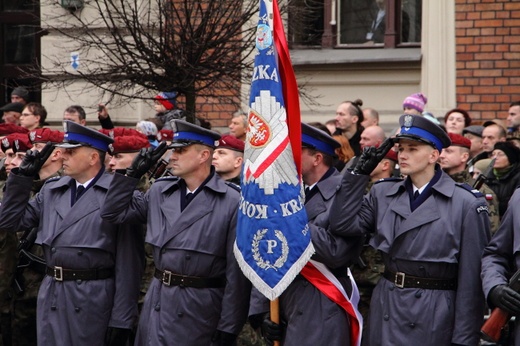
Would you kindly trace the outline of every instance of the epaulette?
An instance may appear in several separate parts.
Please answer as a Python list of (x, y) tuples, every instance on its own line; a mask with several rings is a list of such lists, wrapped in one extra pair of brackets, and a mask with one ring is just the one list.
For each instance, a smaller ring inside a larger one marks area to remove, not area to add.
[(473, 188), (473, 187), (466, 183), (456, 183), (456, 186), (462, 187), (464, 189), (470, 192), (476, 197), (485, 197), (484, 193), (483, 195), (479, 190)]
[(44, 184), (47, 184), (58, 180), (62, 178), (62, 176), (54, 176), (56, 177), (52, 177), (45, 180)]
[(155, 182), (162, 181), (175, 181), (179, 179), (177, 176), (166, 176), (162, 177), (155, 179)]
[(404, 180), (402, 178), (394, 177), (390, 177), (388, 178), (379, 179), (378, 181), (374, 182), (374, 184), (377, 184), (383, 182), (396, 182)]
[(238, 192), (240, 193), (241, 191), (241, 187), (238, 185), (234, 183), (226, 181), (225, 183), (229, 186), (234, 189)]

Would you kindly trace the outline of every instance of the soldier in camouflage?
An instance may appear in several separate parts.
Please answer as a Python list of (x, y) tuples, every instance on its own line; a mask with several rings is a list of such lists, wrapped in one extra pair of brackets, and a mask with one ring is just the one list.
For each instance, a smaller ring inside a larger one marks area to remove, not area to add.
[[(457, 134), (449, 133), (452, 144), (450, 147), (443, 149), (440, 155), (439, 162), (441, 167), (455, 182), (462, 183), (466, 183), (473, 187), (475, 183), (475, 179), (471, 175), (465, 168), (469, 158), (469, 152), (471, 145), (471, 141), (467, 138)], [(498, 210), (498, 201), (496, 196), (492, 189), (484, 183), (478, 190), (484, 195), (488, 205), (490, 222), (490, 230), (493, 235), (498, 228), (500, 221)]]

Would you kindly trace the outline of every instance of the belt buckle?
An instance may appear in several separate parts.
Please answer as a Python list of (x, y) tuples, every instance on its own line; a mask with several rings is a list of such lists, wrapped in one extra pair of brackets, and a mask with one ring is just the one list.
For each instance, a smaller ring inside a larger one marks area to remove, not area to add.
[(56, 281), (63, 281), (63, 268), (60, 266), (55, 266), (54, 269), (54, 277)]
[(162, 280), (163, 284), (167, 286), (170, 286), (171, 284), (172, 272), (167, 270), (165, 270), (164, 272), (163, 270)]
[(394, 283), (396, 287), (401, 288), (401, 289), (404, 288), (405, 278), (405, 273), (401, 272), (397, 272), (395, 275)]

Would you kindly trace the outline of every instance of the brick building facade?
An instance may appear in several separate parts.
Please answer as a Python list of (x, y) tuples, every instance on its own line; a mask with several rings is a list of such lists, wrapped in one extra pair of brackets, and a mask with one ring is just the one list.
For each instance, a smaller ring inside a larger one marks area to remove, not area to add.
[(456, 97), (458, 107), (468, 110), (474, 119), (484, 121), (488, 119), (498, 118), (505, 119), (510, 102), (520, 100), (520, 1), (500, 0), (456, 0)]

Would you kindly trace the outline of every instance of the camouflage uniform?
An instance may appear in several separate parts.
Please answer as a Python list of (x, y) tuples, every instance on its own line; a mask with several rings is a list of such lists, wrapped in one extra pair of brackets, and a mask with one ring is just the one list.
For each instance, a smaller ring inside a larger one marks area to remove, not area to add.
[(514, 129), (508, 129), (507, 138), (508, 139), (512, 138), (511, 139), (515, 138), (516, 139), (520, 139), (520, 128), (516, 128)]
[[(492, 235), (496, 232), (499, 226), (500, 222), (500, 217), (498, 213), (498, 200), (495, 193), (493, 191), (487, 184), (483, 184), (479, 191), (484, 195), (488, 205), (489, 212), (490, 226), (490, 230)], [(461, 183), (466, 183), (471, 186), (476, 182), (468, 171), (464, 170), (449, 176), (456, 182)]]
[(251, 323), (247, 322), (242, 329), (237, 339), (236, 344), (238, 346), (265, 346), (266, 344), (262, 337), (261, 338), (260, 332), (256, 331), (250, 324)]

